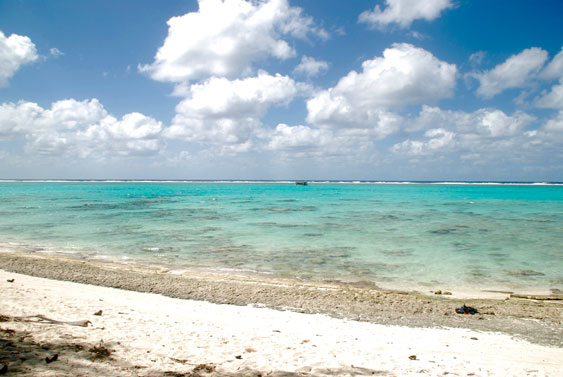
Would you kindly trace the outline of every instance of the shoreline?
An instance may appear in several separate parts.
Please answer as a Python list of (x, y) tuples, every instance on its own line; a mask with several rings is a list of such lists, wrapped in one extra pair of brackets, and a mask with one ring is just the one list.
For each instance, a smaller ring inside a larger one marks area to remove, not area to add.
[[(32, 276), (139, 292), (154, 293), (174, 298), (240, 306), (251, 306), (303, 313), (327, 315), (331, 317), (378, 324), (429, 328), (442, 327), (499, 332), (542, 345), (563, 347), (563, 301), (559, 295), (552, 296), (553, 300), (536, 300), (496, 293), (502, 298), (458, 298), (449, 296), (427, 295), (414, 292), (392, 291), (352, 284), (303, 282), (286, 279), (270, 279), (228, 274), (193, 272), (179, 274), (169, 273), (162, 269), (118, 264), (41, 254), (0, 251), (0, 264), (3, 270)], [(478, 315), (460, 315), (455, 313), (455, 309), (465, 304), (479, 309)]]
[(322, 286), (326, 285), (343, 287), (347, 286), (369, 288), (381, 291), (402, 292), (431, 296), (440, 295), (445, 298), (455, 298), (463, 300), (472, 299), (504, 299), (514, 296), (552, 297), (557, 300), (563, 300), (563, 291), (550, 285), (534, 285), (523, 288), (517, 284), (500, 283), (482, 284), (472, 286), (447, 283), (429, 283), (421, 282), (409, 284), (391, 283), (383, 281), (379, 282), (368, 280), (343, 280), (328, 278), (323, 279), (317, 276), (313, 277), (295, 277), (284, 273), (268, 272), (226, 267), (174, 265), (150, 260), (137, 260), (132, 258), (118, 259), (109, 255), (97, 255), (91, 256), (78, 253), (64, 252), (47, 250), (40, 247), (36, 250), (32, 247), (18, 247), (21, 245), (0, 244), (0, 254), (23, 255), (51, 258), (61, 261), (75, 261), (86, 262), (101, 266), (112, 266), (117, 269), (132, 270), (143, 270), (174, 275), (191, 276), (203, 276), (209, 278), (243, 280), (249, 281), (283, 283), (305, 285)]

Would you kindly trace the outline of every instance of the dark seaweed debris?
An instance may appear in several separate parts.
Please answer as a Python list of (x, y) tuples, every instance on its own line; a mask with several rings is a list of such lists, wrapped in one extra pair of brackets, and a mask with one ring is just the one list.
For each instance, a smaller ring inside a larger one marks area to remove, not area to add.
[(467, 306), (464, 304), (463, 306), (456, 309), (455, 308), (456, 313), (461, 314), (468, 314), (473, 315), (479, 313), (479, 311), (475, 308), (468, 306)]
[(93, 347), (88, 350), (91, 354), (89, 358), (93, 361), (102, 361), (107, 359), (110, 358), (111, 354), (112, 354), (113, 350), (109, 349), (102, 344), (100, 344)]

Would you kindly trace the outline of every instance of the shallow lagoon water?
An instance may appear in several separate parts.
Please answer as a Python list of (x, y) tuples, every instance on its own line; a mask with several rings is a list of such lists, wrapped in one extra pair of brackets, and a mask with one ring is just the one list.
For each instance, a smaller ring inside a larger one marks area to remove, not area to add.
[(426, 287), (523, 290), (563, 289), (563, 185), (401, 184), (353, 184), (315, 183), (302, 187), (290, 183), (146, 182), (0, 182), (0, 247), (18, 250), (72, 254), (79, 257), (163, 266), (174, 269), (205, 268), (257, 273), (316, 281), (330, 280), (369, 283), (388, 288), (415, 288)]

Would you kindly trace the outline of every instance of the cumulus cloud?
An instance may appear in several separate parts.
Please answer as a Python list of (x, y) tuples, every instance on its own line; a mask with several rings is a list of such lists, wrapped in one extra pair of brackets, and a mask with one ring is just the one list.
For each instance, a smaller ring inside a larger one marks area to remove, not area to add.
[(543, 108), (563, 109), (563, 80), (562, 78), (558, 84), (553, 86), (549, 92), (544, 94), (534, 100), (536, 106)]
[(550, 132), (559, 132), (563, 133), (563, 110), (562, 110), (558, 112), (558, 114), (553, 118), (548, 120), (543, 127), (543, 130)]
[(397, 130), (402, 118), (398, 115), (380, 108), (370, 108), (368, 103), (364, 105), (353, 103), (344, 96), (332, 96), (330, 91), (324, 91), (314, 97), (307, 102), (308, 115), (307, 120), (319, 127), (334, 128), (349, 128), (372, 129), (378, 137), (383, 138), (391, 134)]
[(36, 61), (38, 57), (35, 46), (29, 37), (13, 34), (7, 37), (0, 30), (0, 87), (7, 85), (8, 81), (22, 65)]
[(527, 150), (533, 150), (540, 151), (543, 156), (542, 166), (545, 160), (552, 160), (558, 168), (561, 166), (560, 162), (563, 157), (563, 110), (559, 110), (552, 118), (546, 120), (540, 128), (524, 132), (525, 138), (518, 147), (518, 153), (521, 154)]
[(382, 10), (378, 4), (372, 11), (366, 11), (360, 14), (359, 18), (359, 22), (366, 23), (372, 27), (382, 29), (391, 24), (396, 24), (402, 28), (408, 28), (414, 20), (421, 19), (431, 21), (439, 17), (444, 10), (453, 8), (454, 4), (452, 0), (385, 0), (386, 7)]
[(545, 90), (538, 96), (534, 99), (533, 104), (538, 107), (542, 108), (563, 109), (563, 48), (545, 67), (537, 76), (540, 79), (550, 81), (555, 79), (559, 79), (559, 82), (552, 86), (549, 91)]
[(455, 133), (441, 128), (436, 129), (432, 129), (425, 132), (424, 136), (427, 140), (422, 141), (418, 140), (413, 141), (409, 140), (406, 140), (400, 143), (395, 144), (392, 148), (392, 152), (408, 155), (423, 155), (432, 153), (438, 151), (442, 151), (452, 147), (455, 142)]
[(498, 65), (491, 70), (483, 72), (472, 73), (471, 76), (477, 79), (480, 84), (477, 90), (477, 94), (485, 98), (491, 98), (507, 89), (518, 88), (522, 88), (530, 85), (531, 80), (537, 76), (549, 56), (545, 50), (536, 47), (532, 47), (510, 57), (504, 62)]
[(521, 133), (524, 128), (535, 120), (532, 116), (520, 111), (515, 112), (511, 117), (500, 110), (485, 108), (470, 113), (461, 111), (443, 110), (437, 107), (423, 106), (423, 107), (417, 119), (413, 123), (418, 129), (443, 128), (453, 130), (461, 134), (475, 134), (481, 137), (501, 137), (512, 136)]
[(206, 144), (224, 146), (237, 151), (246, 151), (251, 145), (251, 137), (253, 133), (261, 124), (260, 119), (270, 106), (288, 104), (299, 91), (299, 85), (291, 78), (277, 74), (273, 76), (261, 70), (257, 76), (244, 79), (230, 80), (223, 78), (214, 77), (200, 84), (195, 84), (189, 87), (189, 96), (176, 106), (176, 113), (171, 126), (164, 132), (167, 137)]
[(302, 74), (308, 77), (312, 77), (324, 72), (328, 69), (328, 63), (325, 61), (320, 61), (308, 56), (303, 56), (301, 61), (299, 65), (295, 68), (293, 72), (297, 74)]
[(506, 115), (503, 111), (495, 109), (490, 109), (488, 110), (479, 110), (472, 115), (476, 121), (476, 129), (479, 134), (494, 137), (512, 136), (522, 132), (523, 128), (534, 120), (533, 117), (518, 110), (513, 116)]
[(540, 78), (549, 80), (550, 79), (563, 79), (563, 48), (542, 71), (539, 76)]
[(280, 153), (283, 158), (288, 160), (305, 158), (314, 159), (325, 162), (333, 159), (340, 162), (344, 160), (350, 160), (357, 161), (360, 155), (364, 157), (369, 156), (373, 151), (374, 144), (372, 139), (372, 135), (368, 130), (345, 129), (321, 129), (303, 125), (291, 126), (284, 124), (279, 124), (274, 130), (264, 130), (260, 133), (260, 137), (266, 141), (264, 149)]
[(400, 120), (399, 116), (389, 112), (387, 108), (398, 107), (405, 105), (427, 103), (452, 96), (458, 70), (455, 65), (442, 62), (426, 50), (407, 44), (394, 44), (391, 48), (385, 49), (383, 56), (363, 62), (361, 72), (352, 71), (338, 81), (335, 87), (319, 92), (307, 102), (308, 115), (306, 120), (320, 127), (376, 128), (378, 134), (383, 137), (395, 131)]
[(233, 78), (250, 71), (255, 60), (271, 57), (285, 59), (295, 56), (296, 52), (284, 37), (306, 38), (311, 35), (327, 38), (327, 32), (315, 26), (312, 18), (304, 15), (301, 8), (289, 6), (287, 0), (252, 1), (238, 0), (199, 0), (199, 10), (179, 17), (174, 17), (168, 20), (169, 31), (163, 45), (159, 49), (152, 64), (139, 66), (140, 70), (149, 74), (153, 79), (161, 81), (182, 82), (214, 76)]
[(121, 119), (117, 119), (109, 114), (97, 99), (79, 101), (72, 99), (53, 102), (50, 109), (45, 109), (35, 103), (22, 101), (15, 103), (3, 103), (0, 107), (0, 137), (9, 138), (24, 136), (26, 140), (25, 148), (28, 153), (46, 155), (69, 156), (83, 158), (103, 158), (110, 156), (148, 155), (157, 153), (162, 146), (160, 135), (162, 128), (162, 124), (152, 118), (139, 113), (131, 113), (124, 115)]
[(459, 155), (478, 157), (492, 154), (505, 153), (514, 154), (514, 146), (525, 145), (526, 128), (537, 119), (519, 110), (510, 116), (498, 109), (482, 109), (472, 112), (445, 110), (436, 107), (424, 106), (417, 118), (410, 121), (411, 126), (406, 130), (413, 133), (422, 130), (426, 130), (422, 139), (410, 138), (393, 146), (391, 150), (401, 155), (420, 156), (450, 153), (454, 152)]
[(270, 139), (267, 146), (267, 149), (279, 151), (302, 151), (305, 149), (315, 149), (320, 147), (324, 144), (332, 137), (324, 131), (307, 126), (300, 125), (296, 126), (289, 126), (285, 124), (279, 124), (272, 133), (268, 135)]
[(97, 99), (87, 100), (80, 102), (72, 99), (53, 102), (50, 109), (44, 109), (35, 103), (23, 101), (16, 103), (3, 103), (0, 107), (0, 134), (7, 136), (14, 134), (26, 134), (34, 132), (53, 132), (76, 129), (83, 125), (92, 124), (108, 116), (106, 111)]

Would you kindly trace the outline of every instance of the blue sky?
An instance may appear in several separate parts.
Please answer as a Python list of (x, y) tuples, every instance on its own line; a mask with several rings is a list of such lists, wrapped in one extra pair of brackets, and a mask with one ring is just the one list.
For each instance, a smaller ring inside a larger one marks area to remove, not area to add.
[(520, 0), (370, 0), (349, 2), (338, 0), (288, 0), (78, 1), (68, 0), (46, 1), (0, 0), (0, 178), (195, 179), (311, 179), (563, 181), (563, 27), (560, 21), (563, 5), (559, 0), (528, 1)]

